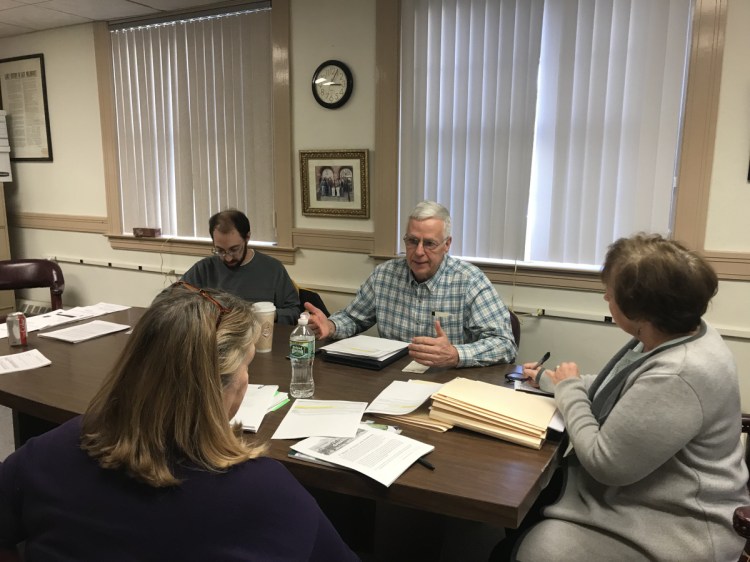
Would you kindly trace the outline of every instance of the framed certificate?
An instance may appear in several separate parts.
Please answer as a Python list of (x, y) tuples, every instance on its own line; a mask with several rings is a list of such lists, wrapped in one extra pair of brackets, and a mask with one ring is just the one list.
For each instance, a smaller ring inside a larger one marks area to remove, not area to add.
[(31, 55), (4, 59), (0, 59), (0, 104), (7, 115), (8, 136), (11, 148), (11, 161), (52, 161), (52, 151), (43, 54)]

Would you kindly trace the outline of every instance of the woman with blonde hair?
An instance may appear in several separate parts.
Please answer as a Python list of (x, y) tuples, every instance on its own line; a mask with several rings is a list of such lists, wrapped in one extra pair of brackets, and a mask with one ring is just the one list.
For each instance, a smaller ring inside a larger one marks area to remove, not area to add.
[(544, 510), (544, 518), (522, 538), (515, 559), (523, 562), (596, 560), (641, 561), (706, 560), (736, 562), (746, 542), (732, 531), (732, 514), (736, 506), (748, 503), (747, 475), (740, 435), (740, 398), (734, 357), (718, 332), (702, 319), (718, 287), (717, 275), (705, 259), (677, 242), (655, 235), (642, 234), (618, 240), (610, 246), (601, 275), (613, 322), (633, 338), (608, 363), (598, 375), (581, 375), (575, 362), (564, 362), (551, 370), (537, 370), (533, 364), (524, 364), (524, 372), (537, 380), (542, 388), (554, 391), (556, 402), (565, 420), (570, 446), (563, 463), (565, 482), (560, 498)]
[(229, 426), (248, 386), (248, 371), (259, 329), (248, 302), (219, 291), (201, 290), (181, 282), (158, 297), (137, 324), (114, 369), (83, 415), (25, 444), (0, 465), (0, 552), (25, 540), (25, 555), (30, 559), (105, 560), (357, 560), (309, 494), (279, 462), (261, 457), (264, 447), (245, 443), (239, 425)]

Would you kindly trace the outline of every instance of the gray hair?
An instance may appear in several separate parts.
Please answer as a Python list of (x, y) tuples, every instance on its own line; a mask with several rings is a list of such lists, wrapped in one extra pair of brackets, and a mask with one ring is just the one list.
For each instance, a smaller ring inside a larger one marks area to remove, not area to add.
[(425, 200), (416, 205), (409, 216), (409, 220), (415, 220), (420, 221), (434, 218), (444, 221), (443, 237), (447, 238), (451, 236), (451, 218), (448, 209), (442, 205), (433, 201)]

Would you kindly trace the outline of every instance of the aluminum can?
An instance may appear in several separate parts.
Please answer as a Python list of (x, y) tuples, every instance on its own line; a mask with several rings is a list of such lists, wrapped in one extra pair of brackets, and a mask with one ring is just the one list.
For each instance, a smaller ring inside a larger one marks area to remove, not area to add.
[(9, 344), (12, 346), (23, 346), (27, 345), (27, 335), (26, 316), (21, 312), (15, 312), (8, 315), (6, 319), (6, 327), (7, 325)]

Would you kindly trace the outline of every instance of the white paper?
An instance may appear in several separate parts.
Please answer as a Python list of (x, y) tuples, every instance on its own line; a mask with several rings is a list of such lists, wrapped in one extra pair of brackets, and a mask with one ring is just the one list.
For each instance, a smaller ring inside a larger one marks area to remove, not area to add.
[(293, 450), (315, 458), (358, 471), (386, 486), (390, 486), (397, 478), (419, 458), (433, 450), (435, 447), (398, 434), (375, 429), (371, 429), (360, 426), (354, 438), (335, 438), (311, 437), (291, 446)]
[(112, 333), (129, 329), (130, 325), (118, 324), (99, 320), (95, 320), (84, 324), (70, 327), (50, 332), (39, 334), (40, 337), (46, 337), (74, 343), (88, 340)]
[(31, 350), (24, 352), (4, 356), (0, 356), (0, 374), (34, 369), (40, 367), (50, 365), (52, 362), (37, 350)]
[(429, 366), (421, 364), (416, 361), (411, 361), (407, 366), (402, 369), (402, 372), (407, 372), (416, 373), (420, 374), (426, 372), (429, 368)]
[(231, 423), (240, 422), (246, 431), (257, 432), (260, 425), (265, 415), (274, 403), (276, 395), (278, 389), (278, 385), (249, 385), (237, 413), (231, 421)]
[(272, 439), (293, 439), (314, 436), (339, 437), (354, 437), (367, 404), (367, 402), (297, 399), (292, 406), (272, 437)]
[[(131, 307), (122, 305), (103, 303), (98, 304), (85, 307), (77, 307), (66, 310), (60, 309), (40, 315), (32, 316), (27, 318), (27, 332), (29, 333), (43, 329), (76, 321), (103, 315), (113, 312), (127, 309)], [(4, 324), (0, 324), (0, 339), (7, 337), (7, 326)]]
[(397, 353), (410, 344), (403, 342), (370, 336), (362, 335), (358, 335), (353, 337), (340, 340), (322, 347), (329, 353), (341, 355), (347, 355), (359, 357), (366, 357), (381, 360)]
[(442, 383), (409, 382), (401, 381), (393, 381), (390, 385), (383, 390), (375, 399), (366, 410), (366, 413), (376, 413), (394, 415), (402, 415), (411, 413), (428, 400), (431, 395), (436, 392), (442, 387)]

